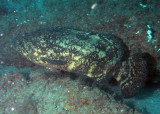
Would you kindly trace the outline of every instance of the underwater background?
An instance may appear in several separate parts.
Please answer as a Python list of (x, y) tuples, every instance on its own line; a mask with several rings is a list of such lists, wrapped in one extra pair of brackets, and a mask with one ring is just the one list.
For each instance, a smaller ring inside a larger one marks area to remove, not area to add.
[[(132, 1), (126, 0), (51, 0), (0, 0), (0, 113), (3, 114), (75, 114), (120, 114), (118, 113), (127, 114), (160, 114), (160, 62), (160, 33), (159, 29), (160, 23), (160, 0), (136, 0)], [(52, 72), (39, 65), (32, 63), (16, 51), (14, 45), (10, 42), (14, 41), (17, 36), (21, 34), (32, 32), (38, 29), (48, 28), (49, 27), (53, 27), (70, 28), (84, 31), (95, 32), (100, 34), (109, 33), (113, 34), (122, 39), (131, 53), (141, 52), (146, 54), (148, 61), (148, 68), (149, 72), (148, 81), (143, 89), (135, 96), (126, 100), (118, 94), (117, 89), (110, 87), (105, 87), (101, 88), (88, 84), (87, 79), (71, 79), (68, 73), (63, 74), (60, 72)]]

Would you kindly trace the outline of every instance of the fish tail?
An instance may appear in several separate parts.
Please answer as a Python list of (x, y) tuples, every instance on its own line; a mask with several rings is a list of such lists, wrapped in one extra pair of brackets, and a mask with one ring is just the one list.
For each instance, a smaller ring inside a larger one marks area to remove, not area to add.
[(117, 75), (116, 79), (118, 82), (120, 86), (122, 93), (123, 97), (125, 98), (129, 98), (134, 96), (140, 89), (144, 87), (146, 81), (148, 76), (147, 63), (148, 62), (144, 59), (143, 54), (135, 53), (137, 54), (135, 54), (128, 58), (129, 59), (125, 62), (123, 62), (118, 75)]

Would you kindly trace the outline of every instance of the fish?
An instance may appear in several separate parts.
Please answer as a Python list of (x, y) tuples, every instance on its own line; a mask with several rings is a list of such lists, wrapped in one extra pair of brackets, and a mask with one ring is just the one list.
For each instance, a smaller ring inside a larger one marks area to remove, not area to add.
[(110, 33), (101, 34), (93, 32), (89, 32), (73, 29), (66, 28), (62, 28), (58, 27), (59, 28), (50, 27), (52, 28), (46, 28), (37, 30), (33, 32), (23, 34), (16, 37), (13, 42), (16, 51), (29, 60), (37, 64), (45, 67), (51, 70), (56, 69), (75, 73), (84, 75), (88, 77), (97, 81), (98, 82), (106, 78), (108, 79), (113, 78), (117, 81), (122, 93), (124, 98), (130, 98), (136, 95), (140, 89), (144, 88), (147, 77), (147, 61), (143, 58), (143, 54), (139, 53), (133, 54), (131, 55), (126, 45), (123, 40), (114, 35)]

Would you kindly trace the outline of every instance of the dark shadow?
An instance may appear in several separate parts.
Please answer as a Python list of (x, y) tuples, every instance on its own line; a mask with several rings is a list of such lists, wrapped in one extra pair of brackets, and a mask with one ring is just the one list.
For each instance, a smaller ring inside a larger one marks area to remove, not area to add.
[(146, 82), (145, 87), (139, 91), (137, 95), (134, 97), (137, 99), (146, 99), (148, 97), (152, 96), (152, 95), (155, 90), (160, 88), (160, 72), (158, 72), (157, 68), (156, 70), (157, 66), (157, 63), (155, 59), (156, 58), (153, 58), (150, 54), (146, 53), (144, 54), (144, 58), (147, 62), (148, 78)]
[(25, 71), (27, 72), (20, 72), (20, 74), (22, 74), (28, 82), (30, 79), (30, 71)]
[(0, 6), (0, 16), (5, 15), (7, 15), (9, 13), (6, 8), (4, 8)]
[(150, 113), (149, 113), (145, 107), (144, 107), (142, 111), (143, 114), (152, 114)]
[(159, 78), (160, 80), (160, 74), (157, 69), (157, 63), (155, 59), (156, 58), (153, 58), (150, 54), (146, 53), (144, 54), (144, 58), (147, 62), (147, 65), (148, 69), (147, 67), (148, 73), (148, 82), (151, 81), (153, 81)]

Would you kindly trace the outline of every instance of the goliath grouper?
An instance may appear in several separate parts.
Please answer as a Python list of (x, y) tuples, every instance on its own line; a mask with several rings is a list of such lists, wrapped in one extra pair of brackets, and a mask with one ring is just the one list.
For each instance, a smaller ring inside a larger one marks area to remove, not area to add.
[(107, 78), (111, 77), (115, 78), (117, 82), (118, 82), (124, 97), (127, 98), (134, 96), (137, 91), (144, 86), (147, 76), (147, 66), (146, 62), (140, 54), (135, 54), (129, 57), (128, 54), (129, 52), (126, 47), (122, 40), (113, 35), (109, 34), (101, 35), (103, 34), (92, 33), (81, 31), (71, 29), (61, 28), (49, 28), (39, 30), (16, 37), (14, 43), (17, 51), (21, 53), (24, 56), (31, 61), (35, 63), (46, 67), (50, 69), (50, 70), (55, 69), (81, 74), (91, 78), (97, 81), (100, 81), (107, 77)]

